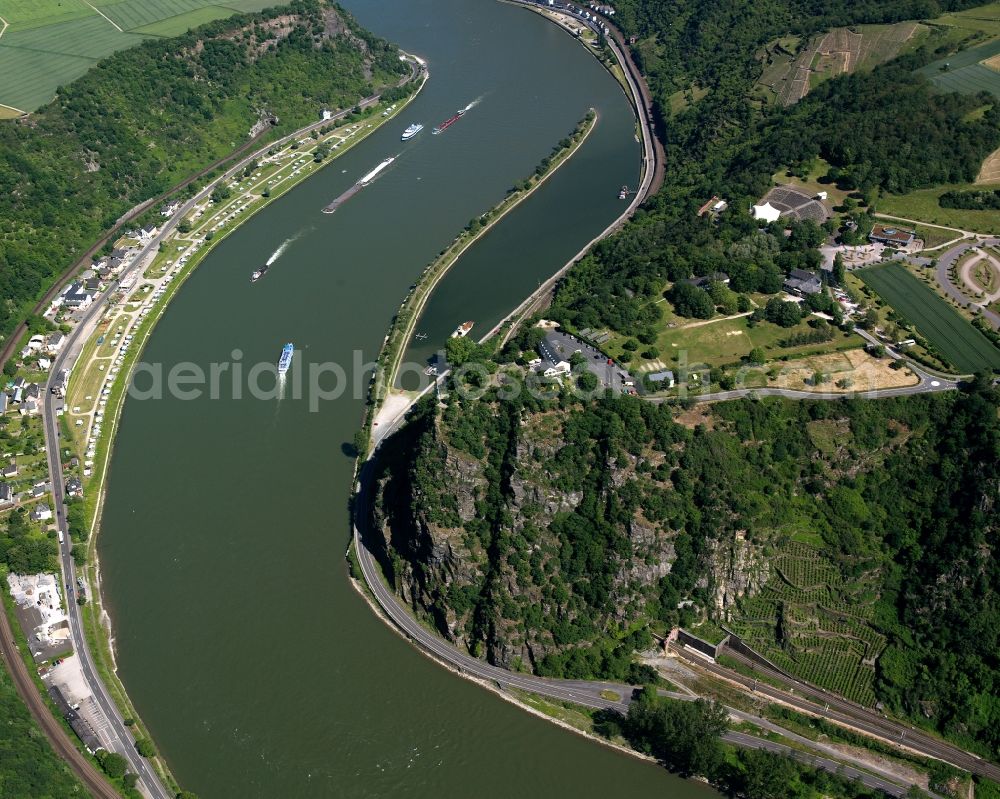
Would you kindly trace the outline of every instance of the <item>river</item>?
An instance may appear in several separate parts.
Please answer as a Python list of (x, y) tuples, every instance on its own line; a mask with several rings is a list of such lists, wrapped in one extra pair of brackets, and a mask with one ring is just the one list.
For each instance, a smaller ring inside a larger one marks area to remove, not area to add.
[[(664, 795), (684, 798), (715, 795), (702, 786), (559, 729), (436, 666), (383, 624), (349, 585), (343, 556), (350, 536), (347, 512), (352, 464), (346, 451), (363, 413), (360, 391), (320, 403), (316, 412), (288, 386), (283, 400), (180, 398), (126, 402), (114, 451), (99, 546), (106, 603), (114, 621), (120, 676), (181, 784), (207, 799), (259, 797), (455, 797)], [(625, 95), (609, 74), (566, 33), (528, 11), (488, 0), (348, 0), (363, 25), (428, 60), (432, 78), (403, 116), (261, 212), (217, 247), (177, 294), (148, 344), (143, 360), (150, 364), (274, 363), (284, 341), (297, 344), (292, 379), (315, 363), (374, 359), (395, 308), (420, 272), (470, 218), (490, 208), (595, 106), (601, 122), (577, 155), (462, 259), (431, 301), (420, 329), (429, 335), (421, 359), (460, 321), (472, 318), (485, 331), (610, 222), (621, 210), (617, 189), (638, 183), (639, 152)], [(331, 216), (318, 211), (390, 153), (400, 155), (390, 169)], [(438, 137), (429, 130), (457, 109), (479, 100), (464, 118)], [(251, 287), (247, 274), (287, 242), (265, 278)], [(425, 132), (402, 144), (398, 133), (411, 119), (425, 123)]]

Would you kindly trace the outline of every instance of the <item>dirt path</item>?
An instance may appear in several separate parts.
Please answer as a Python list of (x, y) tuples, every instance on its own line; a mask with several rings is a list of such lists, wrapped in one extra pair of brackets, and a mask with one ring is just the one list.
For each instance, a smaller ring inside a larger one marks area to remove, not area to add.
[(712, 324), (728, 321), (745, 317), (752, 315), (753, 311), (749, 311), (733, 315), (714, 318), (690, 323), (680, 326), (675, 329), (682, 330), (686, 330), (700, 327)]

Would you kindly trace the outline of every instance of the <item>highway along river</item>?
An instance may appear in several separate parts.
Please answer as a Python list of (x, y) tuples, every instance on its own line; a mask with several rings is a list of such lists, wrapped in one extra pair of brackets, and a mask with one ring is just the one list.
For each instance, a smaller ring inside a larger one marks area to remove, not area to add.
[[(435, 665), (384, 625), (349, 585), (344, 557), (350, 534), (347, 512), (352, 464), (344, 449), (361, 422), (362, 400), (351, 391), (311, 412), (309, 398), (295, 399), (291, 384), (311, 363), (336, 362), (350, 370), (355, 350), (373, 360), (392, 315), (417, 275), (471, 217), (491, 207), (595, 106), (602, 120), (578, 154), (461, 260), (429, 308), (424, 331), (441, 341), (458, 322), (472, 318), (485, 331), (620, 213), (619, 188), (638, 181), (639, 152), (627, 99), (614, 79), (568, 34), (531, 12), (490, 0), (349, 0), (348, 6), (366, 27), (428, 60), (432, 79), (405, 114), (245, 224), (214, 251), (179, 292), (152, 337), (143, 360), (155, 364), (230, 362), (274, 364), (285, 341), (297, 350), (284, 400), (219, 398), (127, 401), (113, 457), (99, 546), (106, 598), (114, 622), (120, 675), (181, 784), (207, 799), (259, 797), (357, 797), (712, 796), (708, 789), (559, 729)], [(398, 155), (392, 166), (331, 216), (320, 209), (388, 155)], [(431, 128), (474, 100), (477, 104), (444, 134), (431, 136)], [(250, 286), (248, 275), (287, 242), (264, 278)], [(400, 143), (400, 132), (412, 120), (427, 126), (413, 141)]]

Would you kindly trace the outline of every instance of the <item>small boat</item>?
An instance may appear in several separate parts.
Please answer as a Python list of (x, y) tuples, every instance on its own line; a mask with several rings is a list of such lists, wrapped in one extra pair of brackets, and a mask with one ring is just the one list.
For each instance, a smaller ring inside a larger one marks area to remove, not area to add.
[(288, 343), (283, 347), (278, 364), (278, 374), (283, 375), (287, 372), (291, 365), (294, 353), (294, 346), (292, 343)]
[(251, 283), (255, 283), (265, 275), (269, 268), (269, 264), (265, 264), (251, 274), (250, 281)]
[(629, 192), (628, 186), (624, 184), (619, 193), (618, 198), (622, 200), (626, 199)]
[(419, 123), (411, 123), (405, 130), (402, 135), (401, 140), (406, 141), (410, 140), (422, 130), (424, 126)]
[(458, 326), (451, 335), (452, 338), (462, 338), (468, 335), (474, 327), (474, 321), (466, 321)]

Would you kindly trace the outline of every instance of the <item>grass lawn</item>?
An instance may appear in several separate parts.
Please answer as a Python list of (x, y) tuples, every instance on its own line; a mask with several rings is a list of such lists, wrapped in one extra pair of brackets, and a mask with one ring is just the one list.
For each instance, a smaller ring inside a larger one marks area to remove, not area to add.
[(689, 104), (696, 103), (708, 93), (708, 90), (700, 87), (695, 84), (685, 90), (680, 90), (674, 93), (668, 98), (670, 110), (672, 114), (676, 114), (686, 108)]
[(939, 203), (940, 196), (948, 190), (970, 191), (981, 190), (982, 187), (974, 184), (950, 184), (927, 189), (918, 190), (902, 195), (885, 194), (877, 201), (877, 212), (913, 219), (924, 222), (948, 226), (981, 233), (1000, 233), (1000, 211), (967, 210), (942, 208)]
[(915, 325), (919, 332), (962, 372), (967, 373), (982, 369), (1000, 369), (1000, 351), (944, 300), (900, 264), (890, 264), (857, 271), (857, 275), (900, 314)]
[[(703, 364), (714, 367), (738, 364), (755, 347), (763, 348), (769, 360), (784, 357), (793, 358), (816, 352), (858, 347), (863, 343), (859, 337), (838, 332), (835, 338), (828, 342), (791, 347), (781, 347), (780, 342), (795, 334), (812, 331), (805, 320), (795, 327), (784, 328), (765, 322), (758, 323), (752, 328), (745, 317), (722, 317), (698, 325), (698, 320), (684, 320), (684, 326), (662, 329), (655, 345), (660, 351), (659, 359), (669, 368), (678, 364), (679, 360), (690, 365)], [(616, 337), (604, 345), (611, 356), (617, 359), (622, 355), (625, 337)], [(637, 355), (635, 360), (629, 364), (631, 368), (648, 369), (656, 366), (656, 361), (649, 361)]]
[(958, 12), (946, 14), (933, 20), (934, 26), (943, 26), (954, 29), (956, 34), (966, 35), (980, 31), (992, 36), (1000, 36), (1000, 2), (994, 2), (987, 5), (979, 6)]
[(934, 248), (960, 238), (960, 234), (953, 231), (935, 227), (923, 225), (914, 225), (913, 228), (917, 237), (923, 241), (925, 248)]

